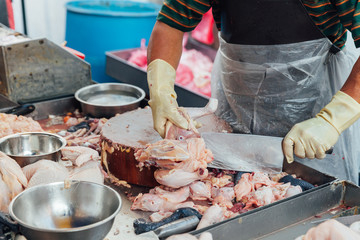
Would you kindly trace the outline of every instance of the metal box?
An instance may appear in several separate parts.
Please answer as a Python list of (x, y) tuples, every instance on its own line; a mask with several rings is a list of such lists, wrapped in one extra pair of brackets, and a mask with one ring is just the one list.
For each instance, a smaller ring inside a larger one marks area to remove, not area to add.
[[(133, 51), (137, 50), (137, 48), (133, 49), (130, 49), (106, 52), (106, 73), (110, 76), (122, 82), (123, 82), (135, 85), (141, 88), (145, 91), (147, 95), (149, 94), (147, 80), (147, 76), (146, 71), (138, 66), (127, 61), (131, 55)], [(188, 107), (202, 107), (206, 105), (208, 101), (209, 97), (206, 96), (187, 89), (175, 83), (175, 90), (177, 94), (178, 98), (177, 98), (179, 106)], [(187, 49), (195, 49), (207, 56), (212, 60), (215, 60), (216, 50), (193, 40), (190, 37), (186, 46)]]
[[(13, 101), (22, 103), (31, 102), (71, 95), (75, 93), (77, 89), (91, 84), (91, 70), (89, 64), (61, 47), (45, 38), (39, 39), (33, 39), (25, 38), (20, 41), (16, 41), (7, 43), (0, 43), (0, 93)], [(12, 35), (16, 36), (20, 34), (0, 25), (0, 32), (4, 37), (4, 32), (10, 36)]]

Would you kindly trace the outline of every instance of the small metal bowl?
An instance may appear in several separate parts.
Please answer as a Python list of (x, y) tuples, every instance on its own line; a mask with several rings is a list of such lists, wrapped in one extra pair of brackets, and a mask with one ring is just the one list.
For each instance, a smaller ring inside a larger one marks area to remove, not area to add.
[(120, 211), (122, 203), (120, 195), (114, 190), (107, 186), (89, 182), (81, 181), (70, 181), (68, 186), (67, 182), (60, 182), (41, 185), (29, 188), (22, 192), (13, 199), (9, 206), (9, 212), (12, 219), (19, 225), (21, 233), (29, 240), (49, 239), (54, 240), (73, 240), (77, 239), (96, 240), (102, 240), (110, 230), (113, 224), (115, 217)]
[(44, 159), (56, 161), (60, 160), (61, 156), (61, 149), (66, 146), (67, 143), (65, 139), (57, 135), (52, 134), (43, 132), (28, 132), (24, 133), (20, 133), (7, 136), (0, 139), (0, 150), (12, 158), (22, 167), (35, 162), (41, 159)]
[(133, 110), (139, 107), (140, 103), (145, 97), (145, 92), (140, 88), (129, 84), (115, 83), (102, 83), (100, 84), (96, 84), (84, 87), (76, 91), (75, 97), (80, 103), (82, 108), (82, 112), (97, 118), (103, 117), (108, 118), (112, 117), (118, 113), (123, 113), (127, 111)]

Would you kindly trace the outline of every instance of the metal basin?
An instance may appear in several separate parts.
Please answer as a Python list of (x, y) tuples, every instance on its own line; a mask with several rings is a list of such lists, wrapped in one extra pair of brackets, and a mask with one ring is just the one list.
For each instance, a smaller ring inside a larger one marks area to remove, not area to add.
[(20, 232), (29, 240), (49, 239), (54, 240), (73, 240), (77, 239), (96, 240), (102, 240), (110, 230), (113, 224), (115, 217), (120, 211), (122, 203), (120, 196), (116, 191), (107, 186), (89, 182), (79, 181), (72, 181), (68, 187), (65, 182), (60, 182), (36, 186), (25, 190), (13, 199), (10, 204), (9, 209), (10, 216), (17, 222), (20, 228)]
[(75, 94), (75, 98), (80, 102), (82, 109), (83, 113), (90, 115), (94, 117), (104, 117), (109, 118), (114, 116), (115, 114), (133, 110), (139, 107), (140, 103), (145, 97), (145, 92), (140, 88), (129, 84), (115, 83), (103, 83), (101, 84), (96, 84), (84, 87), (78, 90)]
[(18, 164), (22, 167), (35, 162), (38, 160), (43, 159), (58, 161), (61, 157), (61, 149), (66, 146), (66, 140), (60, 136), (48, 133), (42, 132), (29, 132), (25, 133), (20, 133), (7, 136), (0, 139), (0, 150), (12, 158), (16, 160)]

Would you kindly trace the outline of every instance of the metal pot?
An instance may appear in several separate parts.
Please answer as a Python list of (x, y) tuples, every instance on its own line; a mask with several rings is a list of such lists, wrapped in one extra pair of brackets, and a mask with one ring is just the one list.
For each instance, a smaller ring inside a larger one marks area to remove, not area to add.
[(61, 149), (66, 146), (67, 143), (65, 139), (57, 135), (43, 132), (26, 132), (24, 133), (20, 133), (9, 135), (0, 139), (0, 150), (12, 158), (22, 167), (35, 162), (41, 159), (44, 159), (56, 161), (60, 160), (61, 156)]
[(129, 84), (115, 83), (103, 83), (99, 84), (96, 84), (84, 87), (78, 90), (75, 94), (75, 98), (81, 103), (82, 111), (84, 113), (98, 118), (103, 117), (109, 118), (114, 116), (115, 114), (133, 110), (139, 107), (140, 103), (145, 97), (145, 92), (140, 88)]
[(35, 186), (27, 189), (15, 197), (11, 202), (9, 208), (9, 212), (12, 219), (5, 220), (6, 216), (0, 217), (0, 223), (7, 225), (13, 230), (17, 228), (13, 226), (18, 225), (18, 231), (22, 234), (29, 240), (49, 239), (54, 240), (73, 240), (77, 239), (96, 240), (102, 240), (110, 230), (113, 224), (115, 217), (120, 211), (122, 203), (120, 196), (116, 191), (107, 186), (89, 182), (79, 181), (68, 181)]

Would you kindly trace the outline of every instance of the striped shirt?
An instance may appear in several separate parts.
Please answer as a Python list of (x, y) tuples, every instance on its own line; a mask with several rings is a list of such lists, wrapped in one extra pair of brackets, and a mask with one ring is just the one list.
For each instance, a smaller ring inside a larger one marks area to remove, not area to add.
[[(360, 0), (302, 0), (303, 3), (309, 14), (317, 26), (334, 44), (340, 48), (342, 48), (346, 41), (346, 30), (351, 31), (356, 47), (360, 47)], [(206, 13), (211, 7), (215, 22), (219, 30), (221, 29), (220, 10), (219, 0), (165, 0), (157, 19), (179, 30), (186, 32), (193, 30), (201, 20), (204, 13)]]

